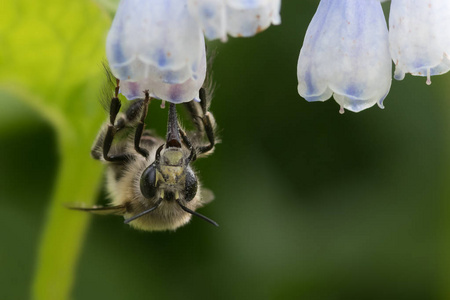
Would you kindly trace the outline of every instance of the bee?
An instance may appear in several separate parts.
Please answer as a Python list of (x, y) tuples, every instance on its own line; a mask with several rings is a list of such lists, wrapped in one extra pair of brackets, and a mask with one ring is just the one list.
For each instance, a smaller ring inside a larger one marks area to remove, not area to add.
[[(192, 101), (183, 104), (191, 117), (195, 129), (187, 133), (180, 126), (177, 115), (176, 105), (171, 102), (168, 111), (167, 134), (165, 140), (157, 136), (150, 130), (145, 130), (145, 121), (150, 101), (149, 91), (144, 91), (142, 99), (133, 100), (125, 112), (120, 112), (121, 103), (118, 97), (120, 80), (116, 80), (115, 92), (109, 104), (109, 119), (101, 128), (90, 154), (94, 159), (104, 162), (107, 168), (106, 172), (107, 190), (112, 201), (109, 206), (95, 206), (90, 208), (76, 207), (69, 208), (100, 214), (123, 215), (126, 223), (137, 229), (148, 231), (174, 230), (188, 223), (193, 215), (217, 226), (216, 222), (200, 214), (196, 210), (212, 200), (212, 192), (202, 188), (197, 176), (191, 165), (197, 159), (211, 154), (217, 142), (215, 132), (216, 125), (214, 117), (209, 110), (211, 99), (203, 86), (199, 92), (200, 102)], [(121, 134), (125, 138), (120, 139)]]

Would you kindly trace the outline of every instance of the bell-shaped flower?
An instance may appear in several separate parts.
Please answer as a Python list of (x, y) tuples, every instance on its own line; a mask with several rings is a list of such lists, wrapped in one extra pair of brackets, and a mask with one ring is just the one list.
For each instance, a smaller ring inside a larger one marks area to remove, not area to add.
[(208, 39), (215, 39), (219, 38), (224, 42), (227, 38), (227, 33), (234, 37), (247, 37), (252, 36), (264, 30), (272, 24), (277, 25), (281, 23), (280, 12), (281, 0), (188, 0), (189, 10), (193, 16), (197, 18), (204, 31), (205, 35)]
[(381, 5), (379, 0), (322, 0), (307, 30), (303, 45), (299, 57), (297, 73), (299, 82), (298, 87), (298, 93), (308, 101), (324, 101), (328, 99), (334, 94), (334, 98), (341, 107), (341, 113), (346, 109), (357, 112), (373, 106), (376, 102), (383, 109), (382, 102), (389, 92), (391, 81), (392, 64), (389, 51), (387, 27)]
[(389, 33), (390, 49), (392, 58), (396, 67), (394, 77), (399, 80), (403, 79), (406, 73), (419, 76), (427, 76), (427, 84), (431, 83), (430, 76), (446, 73), (450, 70), (450, 0), (435, 0), (431, 1), (419, 0), (395, 0), (391, 2), (391, 7), (389, 21)]
[(189, 101), (196, 97), (205, 77), (206, 65), (204, 38), (197, 21), (189, 14), (186, 0), (121, 0), (107, 38), (106, 52), (112, 73), (121, 81), (121, 92), (130, 100), (142, 96), (142, 90), (150, 90), (151, 96), (176, 103)]
[[(201, 75), (196, 78), (190, 78), (182, 83), (165, 83), (158, 75), (159, 70), (155, 67), (149, 68), (149, 73), (153, 76), (149, 76), (137, 81), (129, 81), (131, 80), (122, 81), (120, 85), (121, 86), (120, 91), (128, 100), (131, 100), (143, 97), (143, 90), (148, 90), (151, 97), (156, 98), (174, 103), (179, 103), (193, 100), (200, 101), (199, 96), (199, 91), (203, 84), (205, 79), (206, 69), (206, 54), (203, 50), (203, 56), (198, 67), (199, 73)], [(202, 49), (205, 49), (204, 45)]]

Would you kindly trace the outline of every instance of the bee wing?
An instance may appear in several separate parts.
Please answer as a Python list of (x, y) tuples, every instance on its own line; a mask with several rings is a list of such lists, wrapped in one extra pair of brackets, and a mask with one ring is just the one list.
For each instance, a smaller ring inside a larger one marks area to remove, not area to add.
[(101, 206), (87, 207), (83, 207), (75, 205), (70, 204), (66, 204), (65, 206), (70, 209), (74, 210), (83, 211), (89, 212), (102, 215), (108, 215), (112, 214), (117, 215), (124, 215), (126, 212), (126, 206), (124, 205), (110, 206)]
[(201, 200), (203, 204), (204, 205), (205, 205), (213, 201), (215, 197), (213, 192), (210, 190), (206, 188), (202, 188), (200, 194)]

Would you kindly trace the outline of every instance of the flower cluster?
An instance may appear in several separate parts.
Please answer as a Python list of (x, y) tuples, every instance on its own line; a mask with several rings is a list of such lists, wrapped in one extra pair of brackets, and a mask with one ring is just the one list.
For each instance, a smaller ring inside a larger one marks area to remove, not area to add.
[(380, 2), (380, 0), (322, 0), (307, 30), (299, 58), (297, 71), (299, 84), (298, 93), (308, 101), (325, 101), (333, 95), (341, 108), (341, 113), (346, 109), (356, 113), (377, 104), (383, 109), (383, 101), (390, 89), (392, 73), (392, 59), (395, 65), (395, 79), (402, 80), (406, 73), (427, 77), (427, 84), (431, 83), (430, 76), (446, 73), (450, 68), (450, 0), (392, 0), (391, 5), (388, 30)]
[(107, 38), (106, 51), (109, 64), (112, 72), (121, 82), (121, 92), (127, 99), (131, 100), (142, 96), (142, 90), (149, 90), (152, 97), (175, 103), (187, 102), (198, 98), (198, 92), (204, 81), (206, 70), (206, 60), (204, 34), (210, 39), (220, 38), (224, 42), (227, 38), (227, 34), (237, 37), (246, 37), (251, 36), (265, 29), (271, 24), (280, 24), (280, 18), (279, 13), (281, 0), (121, 0)]

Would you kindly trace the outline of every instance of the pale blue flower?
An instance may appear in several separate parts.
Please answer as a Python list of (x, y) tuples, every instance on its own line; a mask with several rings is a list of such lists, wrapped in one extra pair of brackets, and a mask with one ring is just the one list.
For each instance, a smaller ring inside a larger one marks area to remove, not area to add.
[(206, 59), (205, 53), (198, 68), (200, 76), (196, 78), (190, 78), (182, 83), (167, 83), (161, 80), (161, 78), (157, 76), (152, 76), (152, 74), (158, 74), (157, 68), (149, 69), (149, 74), (148, 76), (137, 81), (126, 80), (121, 82), (121, 93), (129, 100), (131, 100), (144, 97), (142, 91), (149, 90), (151, 97), (175, 103), (187, 102), (193, 100), (200, 101), (199, 96), (199, 91), (205, 79), (206, 69)]
[(112, 72), (121, 82), (121, 91), (129, 100), (142, 97), (142, 90), (148, 90), (153, 97), (177, 103), (190, 101), (198, 96), (198, 92), (204, 81), (206, 69), (205, 47), (203, 33), (196, 20), (189, 14), (186, 0), (121, 0), (107, 38), (106, 53)]
[(431, 83), (430, 76), (446, 73), (450, 70), (450, 0), (393, 0), (391, 3), (391, 8), (389, 20), (389, 31), (390, 49), (393, 61), (396, 67), (394, 77), (399, 80), (403, 79), (406, 73), (419, 76), (427, 76), (427, 84)]
[(346, 109), (357, 112), (373, 106), (376, 102), (383, 109), (383, 101), (390, 90), (392, 66), (389, 50), (387, 27), (380, 1), (376, 0), (322, 0), (308, 28), (300, 54), (298, 64), (298, 93), (308, 101), (325, 101), (333, 95), (335, 100), (341, 107), (341, 113)]
[(215, 39), (219, 38), (224, 42), (227, 38), (227, 34), (236, 37), (248, 37), (264, 30), (272, 24), (277, 25), (281, 23), (280, 12), (281, 0), (188, 0), (189, 9), (192, 15), (197, 18), (204, 31), (205, 35), (208, 39)]
[(204, 81), (206, 70), (206, 59), (203, 32), (211, 39), (220, 38), (225, 41), (228, 33), (233, 36), (251, 36), (268, 27), (271, 23), (276, 24), (281, 23), (279, 13), (281, 0), (121, 0), (107, 38), (106, 53), (113, 75), (120, 79), (121, 93), (130, 100), (142, 97), (142, 91), (148, 90), (153, 97), (176, 103), (191, 101), (198, 98), (198, 92)]

